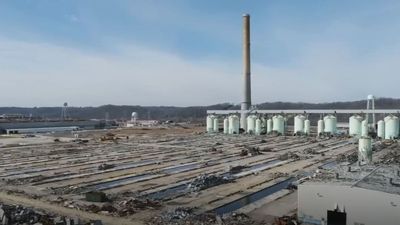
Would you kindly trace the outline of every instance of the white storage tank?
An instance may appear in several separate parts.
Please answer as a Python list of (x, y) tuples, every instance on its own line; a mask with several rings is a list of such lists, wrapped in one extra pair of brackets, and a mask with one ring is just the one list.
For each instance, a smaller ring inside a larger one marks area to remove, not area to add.
[(318, 120), (317, 127), (317, 134), (319, 137), (322, 133), (323, 135), (324, 129), (324, 122), (321, 118), (321, 120)]
[(304, 122), (306, 118), (306, 117), (302, 115), (298, 115), (294, 117), (294, 134), (302, 134), (304, 131)]
[(362, 137), (359, 139), (358, 154), (358, 161), (361, 162), (369, 163), (372, 162), (372, 139), (369, 137)]
[(213, 115), (209, 115), (207, 116), (206, 125), (206, 129), (208, 133), (212, 133), (213, 131), (214, 122), (213, 124), (214, 117)]
[(368, 122), (367, 120), (363, 120), (361, 124), (361, 136), (364, 137), (368, 137), (368, 129), (369, 131), (368, 126)]
[(393, 139), (398, 138), (399, 134), (399, 118), (395, 116), (391, 115), (388, 116), (384, 118), (385, 126), (385, 139)]
[(262, 131), (266, 133), (267, 131), (267, 119), (263, 117), (261, 119), (262, 124), (261, 128), (262, 126), (261, 130), (262, 128)]
[(272, 131), (273, 126), (273, 122), (272, 119), (268, 119), (267, 122), (267, 134), (271, 133)]
[(385, 122), (383, 120), (379, 120), (377, 124), (377, 134), (378, 138), (384, 139), (385, 137)]
[(256, 118), (254, 115), (249, 115), (247, 118), (247, 133), (252, 134), (254, 134), (255, 130), (255, 126)]
[(229, 119), (227, 118), (225, 118), (223, 122), (223, 130), (224, 134), (228, 134), (229, 132)]
[(239, 134), (240, 120), (238, 116), (236, 115), (232, 115), (230, 116), (229, 117), (229, 134)]
[(279, 134), (284, 134), (284, 130), (285, 122), (284, 117), (280, 115), (275, 115), (277, 116), (274, 116), (272, 120), (273, 120), (273, 126), (272, 130), (278, 133)]
[(327, 133), (332, 134), (336, 134), (337, 126), (337, 121), (336, 117), (332, 115), (329, 115), (324, 117), (324, 132)]
[(362, 117), (358, 115), (354, 115), (349, 118), (349, 135), (352, 136), (361, 136), (361, 124), (363, 119)]
[(310, 133), (310, 120), (306, 119), (304, 122), (304, 133), (305, 135), (309, 135)]
[(218, 133), (219, 131), (219, 119), (216, 115), (213, 120), (213, 132)]
[(256, 135), (260, 135), (262, 131), (262, 120), (259, 118), (257, 118), (255, 122), (255, 133)]

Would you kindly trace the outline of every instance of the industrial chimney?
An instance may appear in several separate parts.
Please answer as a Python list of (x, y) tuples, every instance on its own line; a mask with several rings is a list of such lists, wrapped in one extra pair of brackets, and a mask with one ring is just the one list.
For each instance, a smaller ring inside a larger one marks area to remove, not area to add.
[[(251, 105), (251, 82), (250, 77), (251, 73), (250, 62), (250, 15), (248, 14), (244, 14), (243, 17), (243, 52), (244, 74), (244, 86), (243, 101), (241, 104), (241, 110), (249, 110)], [(245, 129), (245, 131), (247, 126), (247, 122), (246, 120), (247, 114), (242, 112), (241, 115), (241, 128)]]

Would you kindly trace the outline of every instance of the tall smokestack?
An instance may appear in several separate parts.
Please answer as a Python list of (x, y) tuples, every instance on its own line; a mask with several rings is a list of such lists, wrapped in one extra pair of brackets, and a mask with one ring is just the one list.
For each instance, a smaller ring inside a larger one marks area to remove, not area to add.
[[(241, 110), (249, 110), (251, 105), (251, 81), (250, 77), (251, 73), (250, 60), (250, 15), (248, 14), (244, 14), (243, 17), (243, 54), (244, 74), (244, 78), (243, 101), (241, 104)], [(241, 116), (241, 128), (246, 129), (247, 125), (247, 123), (246, 119), (247, 115), (246, 113), (242, 113)]]

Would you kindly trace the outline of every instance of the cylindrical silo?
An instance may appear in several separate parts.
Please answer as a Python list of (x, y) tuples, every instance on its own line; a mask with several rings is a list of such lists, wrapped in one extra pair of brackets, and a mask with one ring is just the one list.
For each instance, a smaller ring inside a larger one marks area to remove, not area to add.
[(262, 124), (261, 128), (262, 126), (262, 130), (265, 134), (267, 131), (267, 119), (263, 117), (261, 119)]
[(255, 133), (256, 135), (260, 135), (262, 131), (262, 120), (259, 118), (257, 118), (255, 122)]
[(255, 126), (256, 118), (254, 115), (249, 115), (247, 118), (247, 133), (252, 134), (254, 134), (255, 130)]
[(394, 139), (398, 138), (399, 134), (399, 118), (395, 116), (391, 115), (388, 116), (384, 118), (385, 126), (385, 139)]
[(213, 132), (218, 133), (219, 131), (219, 120), (217, 116), (215, 116), (213, 120)]
[(306, 118), (304, 118), (306, 117), (302, 115), (298, 115), (294, 117), (294, 134), (302, 134), (304, 131), (304, 122)]
[(358, 154), (358, 159), (360, 162), (364, 162), (368, 163), (372, 162), (372, 141), (370, 137), (362, 137), (359, 139)]
[(377, 124), (377, 134), (378, 138), (384, 139), (385, 137), (385, 122), (383, 120), (379, 120)]
[(229, 117), (229, 134), (239, 134), (240, 120), (238, 116), (236, 115), (232, 115), (230, 116)]
[(322, 120), (318, 120), (317, 129), (317, 134), (319, 137), (322, 133), (323, 135), (324, 129), (324, 120), (320, 119)]
[(336, 134), (337, 126), (337, 121), (336, 117), (332, 115), (329, 115), (324, 117), (324, 132), (327, 133), (332, 134), (330, 135)]
[(304, 122), (304, 133), (305, 135), (309, 135), (310, 133), (310, 120), (306, 119)]
[(273, 126), (273, 122), (272, 119), (268, 119), (267, 122), (267, 134), (271, 133), (272, 131)]
[(364, 137), (368, 137), (368, 122), (367, 120), (363, 120), (361, 123), (361, 136)]
[(212, 133), (213, 131), (214, 122), (213, 124), (214, 117), (213, 115), (209, 115), (207, 116), (206, 125), (206, 129), (208, 133)]
[(362, 117), (358, 115), (354, 115), (349, 118), (349, 135), (352, 136), (361, 136), (361, 124), (363, 119)]
[(279, 134), (284, 134), (284, 125), (285, 127), (284, 117), (280, 115), (277, 115), (273, 117), (273, 126), (272, 130), (278, 133)]
[(228, 134), (229, 132), (229, 119), (227, 118), (225, 118), (223, 122), (223, 130), (224, 134)]

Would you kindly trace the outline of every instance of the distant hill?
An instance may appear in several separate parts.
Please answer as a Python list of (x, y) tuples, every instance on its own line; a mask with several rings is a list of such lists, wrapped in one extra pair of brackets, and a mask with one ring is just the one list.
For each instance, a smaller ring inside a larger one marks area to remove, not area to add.
[[(104, 119), (108, 113), (108, 119), (115, 119), (122, 120), (129, 119), (132, 112), (137, 112), (139, 115), (139, 119), (146, 119), (169, 120), (179, 121), (186, 120), (203, 120), (206, 115), (206, 110), (218, 110), (239, 109), (240, 106), (227, 103), (207, 106), (178, 107), (168, 106), (133, 106), (123, 105), (119, 106), (115, 105), (107, 105), (96, 107), (70, 107), (68, 112), (71, 117), (83, 119)], [(325, 103), (299, 103), (281, 102), (263, 103), (256, 106), (259, 109), (334, 109), (361, 109), (366, 108), (366, 100), (362, 100), (358, 101), (339, 102)], [(0, 114), (20, 114), (36, 116), (52, 119), (59, 118), (61, 114), (61, 107), (36, 107), (32, 108), (20, 107), (0, 107)], [(400, 99), (380, 98), (375, 101), (376, 107), (378, 109), (400, 108)]]

